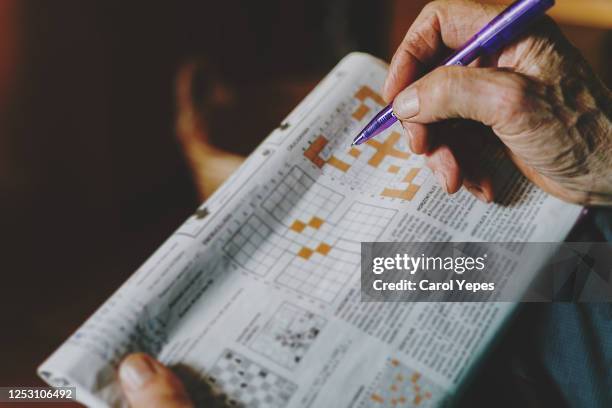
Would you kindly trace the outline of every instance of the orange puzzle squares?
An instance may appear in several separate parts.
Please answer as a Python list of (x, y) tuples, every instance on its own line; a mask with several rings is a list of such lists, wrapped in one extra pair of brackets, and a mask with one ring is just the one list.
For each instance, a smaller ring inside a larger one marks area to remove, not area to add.
[(403, 180), (403, 182), (410, 183), (411, 183), (418, 174), (420, 170), (420, 168), (412, 168), (406, 175)]
[(379, 403), (381, 404), (385, 402), (384, 398), (378, 394), (372, 394), (371, 398), (374, 402)]
[(372, 139), (368, 140), (366, 143), (378, 151), (372, 156), (368, 162), (368, 164), (374, 167), (378, 167), (383, 160), (387, 156), (391, 156), (402, 159), (407, 159), (410, 157), (410, 153), (396, 149), (395, 146), (396, 142), (400, 139), (401, 135), (397, 132), (392, 132), (388, 138), (382, 143), (379, 141)]
[(365, 115), (370, 111), (370, 109), (367, 105), (363, 104), (362, 104), (353, 112), (352, 117), (356, 119), (357, 120), (362, 120)]
[(307, 225), (298, 220), (295, 220), (291, 226), (290, 229), (296, 232), (301, 233), (304, 229), (306, 226)]
[(326, 163), (334, 167), (335, 167), (343, 172), (347, 172), (350, 167), (351, 166), (349, 164), (339, 159), (332, 155)]
[(308, 149), (304, 152), (304, 156), (310, 160), (314, 164), (321, 169), (324, 166), (325, 162), (319, 155), (326, 145), (327, 145), (328, 141), (324, 136), (320, 135), (312, 142)]
[(308, 225), (313, 228), (318, 229), (319, 229), (324, 222), (323, 220), (315, 216), (313, 216), (309, 222)]
[(400, 168), (400, 167), (395, 165), (391, 165), (387, 170), (389, 173), (396, 174), (399, 172)]
[(313, 252), (311, 249), (306, 247), (302, 247), (300, 251), (298, 252), (298, 256), (299, 256), (305, 259), (309, 259)]
[(354, 96), (361, 101), (363, 101), (369, 98), (373, 100), (378, 104), (384, 107), (385, 103), (385, 102), (381, 96), (370, 88), (369, 86), (362, 86), (355, 94)]
[(391, 198), (397, 198), (405, 200), (411, 200), (416, 194), (419, 190), (420, 186), (414, 184), (410, 184), (405, 190), (402, 190), (385, 188), (381, 194), (383, 196)]
[(331, 249), (331, 248), (332, 247), (325, 243), (320, 243), (316, 249), (316, 253), (317, 252), (323, 255), (327, 255)]

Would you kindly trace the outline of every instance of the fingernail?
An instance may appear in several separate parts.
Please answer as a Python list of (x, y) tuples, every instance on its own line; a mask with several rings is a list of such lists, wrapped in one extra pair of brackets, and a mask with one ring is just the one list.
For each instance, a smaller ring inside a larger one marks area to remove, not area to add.
[(436, 171), (434, 171), (434, 174), (438, 180), (439, 183), (443, 190), (448, 193), (448, 188), (446, 183), (446, 179), (443, 173)]
[(479, 186), (473, 185), (467, 185), (466, 187), (468, 191), (472, 194), (479, 200), (485, 203), (489, 202), (488, 201), (483, 191)]
[(397, 117), (403, 119), (407, 119), (411, 118), (415, 116), (419, 113), (419, 101), (416, 88), (412, 87), (408, 87), (398, 95), (395, 99), (393, 106), (393, 111)]
[(139, 357), (130, 357), (121, 364), (119, 371), (119, 376), (122, 382), (132, 389), (140, 389), (154, 374), (154, 370), (149, 361), (144, 357), (137, 356)]

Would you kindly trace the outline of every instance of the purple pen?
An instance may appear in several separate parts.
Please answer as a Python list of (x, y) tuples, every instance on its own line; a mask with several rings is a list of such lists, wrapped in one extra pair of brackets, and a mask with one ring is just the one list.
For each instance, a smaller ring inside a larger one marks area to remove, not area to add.
[[(543, 15), (548, 9), (554, 5), (554, 0), (518, 0), (509, 6), (469, 40), (466, 44), (444, 61), (441, 65), (446, 66), (457, 65), (466, 66), (482, 54), (493, 54), (509, 43), (528, 28), (532, 22)], [(395, 123), (397, 119), (390, 104), (378, 113), (366, 126), (353, 141), (353, 145), (359, 145), (374, 137)]]

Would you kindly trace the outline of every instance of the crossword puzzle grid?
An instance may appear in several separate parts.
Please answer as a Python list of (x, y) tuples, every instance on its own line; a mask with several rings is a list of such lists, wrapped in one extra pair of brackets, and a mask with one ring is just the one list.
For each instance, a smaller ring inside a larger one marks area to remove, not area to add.
[(244, 268), (260, 276), (265, 276), (279, 259), (284, 251), (290, 249), (289, 242), (282, 242), (275, 238), (272, 229), (267, 225), (258, 216), (254, 215), (247, 220), (231, 238), (224, 247), (225, 252)]
[(225, 350), (209, 373), (209, 380), (230, 398), (231, 406), (254, 408), (281, 408), (286, 406), (297, 389), (297, 385), (257, 364), (232, 350)]
[[(356, 202), (349, 209), (339, 222), (338, 228), (342, 233), (340, 237), (346, 240), (350, 240), (357, 243), (375, 241), (384, 231), (389, 224), (396, 213), (395, 210), (388, 209)], [(360, 254), (361, 249), (360, 244), (356, 251)]]
[(252, 340), (249, 345), (252, 350), (289, 369), (295, 368), (302, 360), (326, 323), (326, 320), (322, 317), (295, 305), (287, 303), (283, 303), (261, 330)]
[[(271, 270), (284, 269), (282, 275), (276, 279), (278, 283), (324, 301), (331, 301), (338, 290), (350, 275), (359, 261), (359, 256), (332, 247), (337, 238), (337, 233), (330, 225), (322, 232), (317, 231), (309, 234), (301, 234), (286, 228), (283, 236), (281, 231), (275, 232), (256, 215), (252, 215), (232, 237), (224, 247), (224, 251), (236, 262), (249, 271), (259, 276), (266, 276)], [(321, 279), (326, 279), (334, 285), (329, 286), (320, 284)], [(336, 280), (327, 274), (332, 270), (338, 275)], [(317, 239), (322, 240), (317, 245), (312, 245), (313, 240), (318, 243)], [(309, 246), (316, 248), (309, 251)]]
[(326, 257), (315, 254), (308, 260), (301, 259), (300, 257), (294, 258), (281, 275), (277, 277), (276, 282), (282, 285), (290, 288), (300, 293), (320, 300), (328, 303), (332, 302), (352, 275), (359, 263), (359, 257), (354, 253), (333, 248)]
[(342, 202), (344, 196), (326, 187), (316, 184), (314, 179), (309, 176), (295, 165), (289, 173), (276, 187), (273, 191), (262, 204), (262, 207), (266, 209), (276, 220), (286, 225), (292, 221), (289, 216), (291, 213), (296, 214), (301, 214), (302, 217), (311, 217), (316, 216), (323, 219), (328, 219), (337, 206)]
[(277, 282), (304, 294), (329, 303), (333, 301), (356, 270), (360, 262), (360, 241), (374, 241), (382, 234), (397, 211), (356, 202), (349, 209), (333, 229), (328, 240), (334, 242), (326, 256), (314, 251), (310, 257), (306, 258), (299, 256), (293, 259), (290, 263), (277, 278)]
[(332, 227), (327, 221), (330, 216), (343, 199), (343, 196), (323, 186), (317, 185), (314, 180), (296, 166), (277, 185), (261, 205), (269, 215), (284, 226), (276, 225), (266, 216), (267, 222), (258, 215), (252, 215), (224, 245), (224, 251), (236, 262), (244, 268), (257, 275), (264, 276), (276, 267), (287, 265), (292, 257), (286, 255), (304, 254), (309, 245), (314, 247), (312, 252), (325, 253), (329, 250), (331, 242), (323, 243), (333, 234)]
[(395, 214), (395, 210), (355, 202), (337, 222), (330, 219), (344, 199), (342, 195), (317, 183), (296, 165), (276, 186), (264, 200), (261, 205), (267, 214), (252, 214), (224, 246), (224, 250), (231, 258), (245, 269), (259, 276), (265, 276), (270, 272), (278, 273), (275, 282), (305, 295), (328, 303), (332, 302), (358, 267), (360, 260), (360, 241), (375, 241), (383, 232)]

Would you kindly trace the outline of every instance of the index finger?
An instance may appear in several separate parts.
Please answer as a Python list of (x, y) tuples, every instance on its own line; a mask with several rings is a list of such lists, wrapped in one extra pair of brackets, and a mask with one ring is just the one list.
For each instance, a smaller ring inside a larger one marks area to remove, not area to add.
[(383, 89), (383, 98), (390, 102), (398, 93), (419, 77), (423, 70), (429, 67), (442, 58), (441, 54), (448, 49), (458, 49), (486, 24), (502, 11), (503, 6), (493, 5), (486, 5), (465, 0), (437, 0), (426, 5), (409, 29), (394, 55), (390, 64), (388, 74)]

